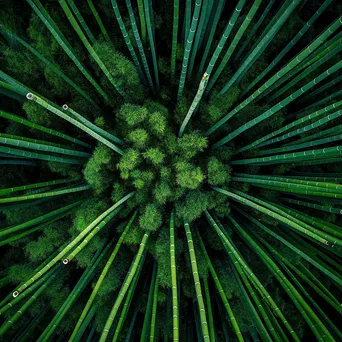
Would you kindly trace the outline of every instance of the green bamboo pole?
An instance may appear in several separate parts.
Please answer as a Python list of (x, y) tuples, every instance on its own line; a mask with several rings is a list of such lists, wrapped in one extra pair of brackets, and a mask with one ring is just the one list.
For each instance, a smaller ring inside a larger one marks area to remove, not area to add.
[(209, 74), (205, 73), (202, 78), (197, 92), (195, 97), (192, 103), (186, 116), (183, 121), (179, 131), (178, 137), (181, 138), (187, 125), (190, 120), (192, 115), (196, 109), (202, 97), (208, 82)]
[(87, 35), (89, 39), (93, 46), (96, 42), (96, 40), (90, 29), (87, 24), (83, 17), (79, 11), (73, 0), (67, 0), (69, 5), (83, 29)]
[(209, 16), (207, 12), (208, 8), (208, 4), (209, 0), (203, 0), (201, 11), (198, 23), (197, 31), (195, 36), (194, 39), (192, 50), (190, 56), (189, 65), (187, 74), (187, 78), (189, 79), (192, 77), (193, 67), (194, 69), (194, 64), (199, 47), (202, 33), (204, 28), (204, 25), (206, 20)]
[(233, 328), (237, 338), (239, 342), (243, 342), (244, 340), (240, 329), (233, 312), (231, 308), (227, 297), (222, 286), (217, 274), (210, 259), (205, 247), (202, 239), (198, 231), (197, 234), (202, 251), (207, 263), (208, 268), (210, 273), (213, 278), (216, 288), (220, 296)]
[(5, 203), (10, 203), (37, 199), (42, 198), (59, 196), (71, 193), (88, 190), (91, 188), (89, 185), (82, 185), (80, 186), (75, 186), (69, 189), (60, 190), (56, 189), (55, 190), (42, 193), (35, 194), (22, 196), (4, 198), (0, 198), (0, 204)]
[(79, 342), (84, 334), (84, 333), (90, 324), (93, 318), (96, 313), (96, 311), (97, 307), (94, 305), (89, 312), (82, 325), (79, 330), (77, 335), (75, 339), (75, 342)]
[(157, 92), (159, 92), (160, 88), (159, 77), (158, 64), (156, 52), (156, 46), (154, 34), (152, 27), (153, 14), (152, 9), (152, 0), (144, 0), (144, 8), (146, 20), (147, 30), (149, 43), (151, 48), (152, 60), (154, 71), (155, 80)]
[(207, 277), (203, 278), (204, 288), (206, 301), (206, 305), (208, 312), (208, 316), (209, 332), (211, 342), (216, 340), (215, 335), (214, 322), (213, 317), (213, 313), (211, 304), (210, 291), (208, 281)]
[(152, 91), (153, 89), (153, 83), (150, 72), (149, 67), (144, 50), (143, 44), (140, 38), (140, 35), (137, 26), (134, 13), (132, 7), (131, 0), (126, 0), (126, 4), (132, 28), (133, 33), (143, 65), (148, 82), (151, 89)]
[(178, 29), (179, 23), (179, 0), (174, 0), (173, 7), (173, 20), (172, 41), (171, 62), (171, 78), (174, 79), (175, 77), (176, 64), (177, 48)]
[(66, 206), (64, 206), (58, 209), (37, 217), (28, 221), (23, 222), (23, 223), (1, 229), (0, 234), (0, 239), (9, 234), (12, 234), (25, 229), (30, 228), (38, 224), (44, 223), (55, 217), (59, 216), (61, 214), (65, 215), (64, 214), (80, 205), (83, 201), (84, 200), (81, 200)]
[(150, 328), (150, 342), (154, 342), (156, 339), (155, 333), (156, 334), (155, 328), (156, 324), (156, 320), (158, 301), (159, 282), (158, 279), (158, 264), (155, 265), (157, 265), (156, 276), (153, 293), (153, 300), (151, 317)]
[(87, 2), (91, 11), (93, 14), (99, 27), (100, 27), (101, 33), (102, 33), (104, 37), (107, 42), (111, 42), (111, 40), (103, 23), (100, 17), (98, 12), (95, 7), (92, 0), (87, 0)]
[(134, 49), (124, 23), (122, 19), (120, 11), (118, 7), (117, 2), (116, 0), (111, 0), (111, 1), (115, 16), (124, 39), (127, 47), (132, 57), (134, 63), (137, 69), (142, 76), (143, 74), (142, 69)]
[(18, 287), (16, 291), (13, 292), (13, 297), (19, 296), (18, 295), (38, 279), (59, 261), (81, 241), (82, 241), (85, 236), (98, 224), (107, 216), (113, 211), (120, 206), (131, 197), (133, 196), (134, 192), (131, 192), (100, 215), (81, 232), (77, 237), (70, 241), (69, 241), (68, 245), (64, 248), (51, 260), (41, 269), (30, 278), (23, 284)]
[(126, 236), (136, 217), (137, 212), (135, 212), (123, 231), (112, 252), (96, 283), (94, 288), (85, 306), (69, 340), (69, 342), (73, 342), (80, 328), (90, 309), (93, 305), (94, 300), (96, 297), (98, 292), (101, 287), (102, 283), (114, 261), (119, 250)]
[(211, 80), (209, 84), (208, 83), (207, 93), (209, 93), (212, 88), (221, 74), (234, 52), (238, 44), (249, 25), (250, 23), (253, 19), (257, 11), (261, 4), (261, 0), (255, 0), (253, 4), (242, 23), (229, 46), (227, 51), (224, 56), (221, 62)]
[(170, 218), (170, 259), (171, 269), (172, 291), (172, 296), (173, 328), (173, 341), (175, 342), (179, 340), (179, 313), (178, 302), (177, 279), (177, 268), (175, 252), (175, 247), (174, 218), (174, 214), (172, 211)]
[(72, 179), (58, 179), (60, 180), (56, 180), (44, 182), (30, 184), (14, 187), (8, 188), (4, 188), (0, 189), (0, 196), (2, 196), (10, 194), (14, 192), (23, 191), (31, 189), (36, 189), (44, 187), (49, 187), (55, 185), (72, 182)]
[[(122, 327), (126, 318), (128, 311), (130, 307), (135, 290), (141, 273), (142, 267), (144, 260), (139, 264), (139, 268), (138, 270), (134, 276), (133, 280), (130, 286), (124, 303), (123, 308), (120, 315), (119, 320), (117, 324), (112, 342), (116, 342), (119, 339)], [(140, 307), (141, 303), (141, 297), (139, 297), (138, 301), (137, 301), (135, 309), (137, 310)], [(146, 256), (146, 252), (143, 256), (144, 259)], [(127, 332), (126, 339), (128, 334)], [(134, 316), (135, 312), (133, 315)]]
[(120, 208), (117, 208), (102, 220), (84, 239), (72, 252), (63, 259), (63, 264), (65, 265), (71, 262), (84, 248), (93, 238), (97, 233), (101, 230), (118, 214), (122, 207), (118, 207)]
[(256, 58), (263, 52), (270, 43), (275, 35), (280, 29), (291, 14), (295, 10), (297, 6), (300, 2), (300, 0), (293, 0), (282, 13), (279, 18), (276, 22), (261, 40), (258, 44), (252, 51), (239, 68), (223, 88), (220, 92), (220, 94), (226, 93), (235, 82), (239, 78), (246, 74), (246, 73), (254, 63)]
[(318, 158), (323, 160), (323, 161), (332, 156), (339, 156), (342, 152), (342, 146), (336, 146), (320, 149), (309, 150), (298, 152), (288, 153), (266, 157), (254, 158), (247, 159), (237, 160), (230, 162), (231, 165), (256, 164), (265, 164), (268, 162), (276, 162), (277, 164), (294, 162), (297, 160), (309, 160), (313, 158)]
[(28, 310), (32, 304), (36, 301), (45, 289), (45, 288), (49, 286), (52, 281), (54, 281), (55, 278), (58, 272), (58, 269), (57, 272), (54, 272), (40, 287), (20, 308), (10, 319), (5, 321), (5, 323), (1, 326), (0, 331), (0, 336), (3, 336), (9, 328), (10, 328), (16, 323), (26, 310)]
[(112, 246), (114, 242), (113, 240), (108, 243), (103, 244), (98, 250), (94, 256), (73, 289), (56, 314), (40, 336), (37, 340), (37, 342), (45, 342), (50, 341), (53, 333), (63, 319), (64, 317), (80, 295), (81, 295), (85, 288), (90, 282), (95, 275), (95, 271), (97, 267), (105, 255)]
[(196, 0), (195, 2), (195, 6), (191, 23), (191, 26), (187, 35), (186, 36), (186, 42), (181, 72), (179, 84), (177, 97), (178, 99), (179, 100), (183, 93), (184, 89), (187, 72), (188, 65), (189, 63), (189, 59), (193, 43), (200, 14), (202, 4), (202, 0)]
[(339, 29), (342, 24), (342, 19), (337, 19), (320, 35), (310, 44), (289, 62), (279, 71), (274, 75), (270, 78), (246, 99), (238, 105), (215, 124), (204, 134), (207, 136), (211, 134), (242, 109), (252, 102), (261, 94), (265, 91), (273, 84), (302, 62), (303, 60), (313, 52), (320, 46), (335, 32)]
[(36, 150), (44, 152), (48, 152), (60, 154), (70, 155), (70, 156), (87, 158), (91, 157), (91, 154), (85, 152), (74, 150), (57, 147), (56, 147), (52, 145), (48, 145), (48, 142), (45, 144), (30, 142), (20, 139), (15, 139), (4, 137), (3, 138), (0, 133), (0, 143), (4, 145), (17, 146), (23, 148), (25, 148), (31, 150)]
[(7, 29), (4, 26), (0, 25), (0, 32), (7, 35), (12, 39), (16, 40), (18, 42), (27, 49), (36, 57), (41, 61), (57, 75), (63, 79), (65, 81), (72, 87), (83, 97), (96, 108), (100, 108), (98, 106), (87, 93), (83, 90), (67, 76), (61, 71), (59, 67), (51, 62), (42, 55), (35, 49), (18, 36), (11, 32)]
[(213, 145), (214, 149), (219, 147), (225, 144), (245, 131), (259, 123), (264, 120), (270, 117), (279, 111), (284, 107), (289, 104), (297, 98), (325, 79), (339, 70), (342, 66), (342, 61), (339, 61), (334, 65), (318, 76), (284, 99), (273, 106), (268, 110), (254, 119), (241, 126), (231, 133), (229, 134)]
[(91, 56), (95, 61), (103, 72), (108, 80), (119, 94), (123, 97), (126, 96), (124, 92), (116, 81), (110, 73), (106, 66), (100, 58), (94, 49), (91, 45), (86, 37), (83, 32), (69, 8), (65, 0), (59, 0), (59, 3), (67, 17), (70, 23), (86, 48)]
[(83, 124), (96, 133), (100, 135), (104, 138), (108, 140), (118, 144), (123, 145), (125, 144), (124, 141), (118, 138), (112, 134), (100, 128), (92, 123), (81, 115), (71, 108), (66, 104), (62, 105), (63, 110), (67, 111), (74, 117)]
[(201, 323), (201, 331), (204, 341), (210, 341), (210, 338), (208, 329), (208, 325), (206, 316), (206, 312), (204, 304), (199, 276), (197, 266), (196, 256), (193, 242), (192, 235), (189, 224), (185, 221), (184, 226), (186, 234), (192, 270), (194, 283), (196, 291), (196, 295), (198, 306)]
[(282, 202), (283, 201), (293, 204), (306, 207), (328, 212), (337, 214), (342, 215), (342, 210), (341, 208), (337, 208), (330, 206), (324, 206), (313, 203), (302, 201), (295, 200), (288, 198), (282, 198)]
[[(265, 288), (254, 274), (247, 264), (242, 258), (237, 251), (230, 240), (222, 231), (216, 223), (208, 211), (205, 211), (206, 218), (207, 218), (210, 224), (215, 230), (219, 236), (234, 265), (238, 265), (239, 264), (238, 268), (241, 269), (241, 272), (246, 274), (249, 279), (255, 286), (261, 296), (265, 298), (265, 299), (272, 308), (276, 314), (283, 323), (291, 335), (294, 340), (300, 342), (299, 338), (296, 333), (286, 319), (277, 305), (269, 294)], [(237, 263), (233, 262), (237, 261)]]
[(152, 312), (153, 302), (153, 297), (156, 281), (157, 283), (157, 264), (158, 263), (154, 262), (152, 276), (149, 289), (148, 296), (145, 313), (144, 318), (143, 325), (140, 338), (140, 342), (144, 342), (147, 341), (151, 327), (150, 325), (151, 323)]
[(268, 66), (243, 92), (241, 96), (243, 96), (249, 92), (253, 87), (273, 69), (290, 50), (305, 34), (308, 30), (315, 22), (319, 17), (332, 2), (332, 0), (325, 0), (324, 2), (318, 9), (314, 14), (308, 21), (300, 30), (297, 34), (283, 49), (276, 57)]
[(75, 64), (76, 66), (81, 72), (84, 76), (94, 87), (106, 100), (108, 100), (108, 96), (85, 68), (76, 56), (74, 52), (70, 47), (70, 45), (65, 38), (61, 33), (61, 32), (56, 30), (56, 25), (51, 23), (43, 14), (38, 7), (34, 4), (32, 0), (27, 0), (30, 5), (35, 12), (45, 25), (61, 47)]
[(217, 27), (224, 5), (224, 0), (219, 0), (218, 4), (217, 5), (215, 15), (213, 19), (210, 32), (208, 38), (206, 42), (205, 50), (204, 50), (199, 68), (197, 76), (198, 79), (203, 73), (204, 67), (210, 50)]
[(57, 137), (63, 139), (67, 140), (85, 147), (91, 148), (91, 145), (85, 143), (77, 139), (71, 137), (62, 133), (36, 124), (15, 115), (2, 111), (0, 111), (0, 117), (2, 117), (10, 120), (24, 125), (33, 129), (39, 130), (47, 134), (49, 134)]
[(305, 136), (292, 142), (289, 142), (283, 145), (284, 146), (286, 147), (294, 145), (300, 144), (314, 140), (321, 137), (326, 138), (331, 137), (336, 134), (338, 134), (342, 132), (342, 125), (337, 125), (337, 126), (322, 130), (316, 133)]
[(132, 263), (131, 267), (123, 284), (119, 292), (116, 300), (108, 318), (105, 325), (103, 330), (99, 341), (102, 342), (106, 341), (109, 331), (112, 325), (121, 303), (129, 287), (138, 268), (139, 263), (142, 259), (142, 255), (148, 242), (149, 232), (146, 232), (143, 237), (138, 251)]
[(48, 110), (59, 117), (71, 123), (75, 126), (88, 134), (94, 138), (107, 146), (118, 153), (122, 155), (125, 153), (119, 148), (109, 141), (101, 136), (97, 133), (87, 127), (87, 126), (80, 122), (63, 113), (63, 112), (55, 107), (54, 107), (44, 100), (38, 96), (31, 93), (29, 93), (25, 96), (30, 100), (32, 100)]
[(241, 56), (244, 51), (249, 44), (251, 40), (255, 35), (259, 28), (263, 23), (266, 17), (269, 12), (275, 1), (274, 0), (270, 0), (265, 8), (262, 13), (262, 14), (257, 21), (253, 27), (248, 33), (248, 37), (246, 37), (246, 39), (243, 45), (242, 45), (234, 58), (233, 62), (237, 63)]

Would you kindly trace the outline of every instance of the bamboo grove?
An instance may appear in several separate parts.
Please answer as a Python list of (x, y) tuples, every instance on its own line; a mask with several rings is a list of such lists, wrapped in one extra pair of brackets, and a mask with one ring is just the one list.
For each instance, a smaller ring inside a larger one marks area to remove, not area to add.
[(0, 9), (0, 248), (0, 341), (127, 341), (341, 341), (342, 246), (342, 4), (336, 0), (183, 0), (25, 0), (19, 1), (3, 0)]

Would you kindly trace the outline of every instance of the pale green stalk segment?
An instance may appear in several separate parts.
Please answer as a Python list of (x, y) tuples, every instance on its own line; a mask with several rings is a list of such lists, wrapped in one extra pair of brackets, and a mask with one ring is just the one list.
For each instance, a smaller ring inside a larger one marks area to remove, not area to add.
[[(207, 38), (205, 49), (202, 55), (202, 57), (198, 72), (197, 77), (198, 78), (202, 75), (205, 64), (209, 53), (210, 49), (216, 30), (224, 5), (224, 0), (219, 0), (218, 4), (217, 5), (215, 14), (209, 35), (208, 40)], [(216, 3), (215, 1), (215, 5), (216, 7)]]
[(288, 198), (282, 198), (283, 201), (293, 204), (310, 208), (316, 209), (321, 211), (325, 211), (331, 213), (342, 215), (342, 208), (337, 208), (330, 206), (324, 206), (313, 203), (302, 201), (295, 200)]
[(179, 314), (178, 301), (177, 278), (177, 268), (175, 252), (175, 241), (174, 218), (174, 214), (172, 211), (170, 218), (170, 258), (171, 270), (172, 292), (172, 306), (173, 320), (172, 318), (173, 324), (173, 341), (175, 342), (179, 340)]
[(15, 297), (27, 288), (38, 279), (52, 267), (68, 253), (81, 241), (82, 241), (85, 236), (91, 232), (96, 225), (97, 225), (106, 217), (113, 211), (120, 206), (131, 197), (133, 196), (134, 192), (131, 192), (104, 212), (99, 216), (89, 225), (75, 238), (68, 243), (68, 245), (64, 248), (38, 272), (35, 274), (16, 290), (13, 295)]
[(295, 9), (301, 0), (293, 0), (281, 15), (277, 21), (266, 34), (257, 46), (253, 50), (236, 72), (223, 88), (220, 92), (220, 94), (223, 94), (229, 90), (231, 86), (235, 83), (237, 79), (243, 77), (253, 64), (252, 61), (255, 62), (254, 58), (260, 55), (266, 48), (270, 43), (277, 32), (278, 32), (290, 15)]
[(324, 2), (297, 34), (284, 48), (268, 66), (243, 92), (241, 96), (243, 96), (247, 93), (264, 77), (273, 69), (288, 52), (305, 34), (318, 18), (332, 2), (334, 0), (325, 0)]
[(155, 332), (156, 334), (156, 328), (155, 330), (156, 322), (157, 311), (158, 301), (159, 281), (158, 280), (158, 265), (156, 265), (157, 270), (156, 271), (156, 276), (153, 293), (153, 300), (151, 317), (150, 328), (150, 342), (154, 342), (156, 339)]
[(267, 150), (262, 150), (256, 153), (255, 155), (266, 154), (266, 155), (271, 154), (282, 152), (287, 152), (295, 150), (307, 148), (312, 147), (319, 145), (329, 145), (330, 143), (338, 141), (342, 139), (342, 134), (338, 134), (340, 135), (337, 135), (321, 139), (311, 141), (304, 143), (292, 144), (289, 146), (285, 146), (280, 148), (276, 148)]
[(122, 19), (120, 11), (118, 7), (117, 2), (116, 0), (111, 0), (112, 5), (114, 12), (116, 18), (127, 47), (132, 57), (134, 63), (136, 67), (140, 74), (143, 74), (139, 61), (135, 52), (129, 36), (124, 23)]
[(113, 307), (107, 320), (99, 341), (102, 342), (106, 341), (109, 331), (112, 325), (121, 303), (130, 285), (137, 270), (142, 257), (144, 251), (148, 242), (150, 232), (146, 232), (143, 237), (138, 251), (135, 257), (130, 269), (124, 282), (120, 290), (116, 300)]
[(286, 125), (279, 129), (273, 132), (268, 134), (252, 143), (241, 148), (235, 154), (242, 152), (260, 145), (260, 147), (269, 145), (277, 141), (278, 138), (272, 138), (294, 127), (321, 116), (325, 114), (331, 110), (337, 108), (342, 105), (342, 101), (340, 101), (335, 103), (307, 115)]
[[(173, 9), (173, 22), (172, 41), (171, 62), (171, 76), (173, 80), (175, 76), (176, 63), (177, 47), (178, 30), (179, 22), (179, 0), (174, 0)], [(138, 0), (141, 1), (142, 3), (142, 0)]]
[(87, 24), (83, 17), (79, 11), (73, 0), (67, 0), (73, 12), (81, 25), (83, 29), (86, 33), (89, 39), (93, 45), (96, 43), (96, 40), (90, 29)]
[(181, 138), (188, 123), (191, 118), (192, 115), (196, 109), (199, 103), (207, 85), (209, 77), (209, 74), (205, 73), (202, 78), (197, 92), (195, 97), (192, 103), (186, 116), (183, 121), (179, 131), (178, 137)]
[(31, 94), (33, 93), (28, 93), (26, 97), (30, 100), (32, 100), (48, 110), (54, 114), (67, 121), (71, 123), (75, 126), (88, 134), (97, 140), (101, 142), (113, 150), (122, 155), (124, 154), (124, 151), (123, 151), (119, 148), (106, 139), (101, 136), (97, 133), (92, 130), (82, 123), (76, 120), (65, 114), (60, 110), (54, 107), (44, 100), (36, 95)]
[(269, 12), (275, 1), (276, 0), (270, 0), (258, 20), (250, 31), (248, 31), (248, 36), (245, 41), (243, 45), (242, 45), (234, 58), (234, 62), (237, 62), (240, 58), (240, 57), (250, 42), (253, 37), (255, 37), (255, 33), (258, 31), (259, 27), (263, 24), (264, 20)]
[(145, 312), (144, 318), (143, 325), (140, 336), (140, 342), (146, 342), (148, 339), (149, 334), (151, 326), (150, 327), (152, 314), (153, 304), (153, 298), (154, 290), (157, 279), (157, 264), (155, 261), (153, 265), (153, 270), (151, 280), (149, 285), (149, 289), (147, 302)]
[(5, 323), (1, 326), (0, 331), (0, 336), (3, 336), (9, 328), (10, 328), (16, 323), (26, 310), (28, 310), (33, 303), (37, 300), (42, 293), (50, 284), (55, 278), (57, 274), (55, 273), (51, 275), (49, 279), (43, 284), (40, 287), (26, 302), (10, 319), (5, 321)]
[(205, 211), (205, 214), (210, 224), (215, 230), (218, 234), (228, 253), (233, 262), (236, 261), (240, 266), (248, 277), (256, 287), (256, 288), (272, 308), (277, 316), (283, 323), (295, 341), (299, 342), (300, 340), (296, 333), (286, 319), (277, 305), (269, 294), (265, 288), (239, 254), (228, 237), (224, 234), (217, 224), (208, 211)]
[(202, 239), (199, 233), (197, 231), (197, 235), (199, 239), (200, 245), (208, 266), (210, 273), (213, 278), (216, 288), (221, 298), (233, 328), (235, 333), (238, 340), (238, 341), (243, 342), (244, 340), (238, 324), (231, 308), (227, 297), (222, 286), (217, 274), (210, 259), (205, 247)]
[(59, 2), (70, 23), (79, 37), (82, 42), (89, 53), (101, 69), (110, 83), (111, 83), (118, 93), (124, 98), (125, 94), (108, 70), (106, 66), (100, 58), (94, 49), (91, 45), (86, 37), (83, 32), (69, 8), (66, 2), (66, 0), (59, 0)]
[(146, 42), (146, 22), (144, 8), (143, 0), (137, 0), (138, 7), (138, 11), (140, 20), (141, 32), (141, 36), (144, 43)]
[(250, 128), (273, 115), (300, 96), (320, 82), (342, 68), (342, 61), (339, 61), (333, 66), (328, 69), (293, 93), (260, 115), (256, 118), (252, 120), (241, 126), (231, 133), (213, 145), (213, 148), (217, 148), (225, 144), (230, 141), (234, 138)]
[(101, 230), (118, 214), (122, 207), (121, 206), (117, 208), (102, 220), (84, 239), (72, 252), (72, 253), (68, 255), (64, 260), (63, 258), (63, 264), (67, 264), (75, 258), (83, 249), (93, 238), (97, 233)]
[(215, 334), (214, 324), (213, 317), (213, 313), (211, 304), (210, 291), (208, 281), (207, 277), (203, 278), (204, 288), (205, 295), (206, 301), (206, 305), (208, 313), (208, 318), (209, 330), (210, 340), (214, 342), (216, 341)]
[[(40, 153), (32, 152), (20, 149), (3, 146), (0, 146), (0, 152), (3, 153), (15, 156), (32, 159), (37, 159), (55, 162), (62, 163), (79, 165), (77, 164), (84, 164), (84, 160), (78, 159), (73, 159), (64, 157), (60, 157), (52, 155)], [(3, 139), (7, 141), (9, 140), (7, 139)]]
[(154, 72), (156, 87), (156, 88), (159, 93), (160, 88), (159, 77), (158, 64), (156, 50), (156, 46), (154, 33), (152, 25), (153, 16), (152, 7), (152, 0), (144, 0), (144, 7), (146, 20), (148, 37), (149, 42), (151, 49), (153, 68), (154, 66)]
[(91, 157), (91, 154), (84, 152), (57, 147), (50, 145), (49, 146), (47, 141), (46, 144), (25, 141), (20, 139), (15, 139), (3, 137), (2, 138), (0, 134), (0, 144), (13, 146), (18, 147), (16, 146), (23, 148), (31, 150), (36, 150), (44, 152), (50, 152), (60, 154), (70, 155), (70, 156), (87, 158)]
[[(284, 86), (280, 87), (281, 88), (278, 87), (286, 81), (286, 77), (281, 79), (276, 85), (277, 86), (275, 87), (280, 88), (272, 95), (268, 97), (268, 101), (273, 101), (290, 89), (294, 86), (309, 74), (333, 57), (337, 54), (342, 50), (342, 39), (341, 39), (335, 44), (337, 45), (335, 48), (329, 49), (327, 54), (317, 60), (305, 69)], [(262, 97), (266, 95), (267, 95), (265, 91)], [(289, 74), (285, 76), (290, 76), (290, 72)]]
[(111, 40), (103, 23), (100, 17), (98, 12), (95, 7), (92, 0), (87, 0), (87, 2), (97, 22), (104, 37), (107, 42), (111, 42)]
[(61, 138), (80, 145), (86, 147), (90, 148), (92, 146), (69, 136), (54, 130), (36, 124), (29, 121), (25, 119), (9, 113), (2, 111), (0, 111), (0, 117), (1, 117), (17, 122), (33, 129), (36, 129), (48, 134)]
[(44, 342), (51, 341), (51, 336), (65, 316), (68, 312), (71, 307), (84, 290), (91, 280), (95, 275), (95, 271), (97, 267), (107, 252), (113, 244), (113, 240), (108, 243), (104, 244), (99, 248), (73, 289), (56, 314), (47, 326), (43, 332), (38, 339), (37, 342)]
[(93, 304), (95, 298), (110, 268), (113, 263), (120, 248), (128, 232), (136, 217), (137, 212), (135, 212), (125, 228), (115, 246), (115, 247), (110, 256), (97, 281), (95, 286), (85, 306), (79, 319), (69, 340), (69, 342), (73, 342), (81, 326), (89, 311)]
[(60, 190), (57, 189), (52, 191), (41, 193), (16, 197), (0, 198), (0, 204), (5, 203), (22, 202), (20, 201), (32, 200), (42, 198), (58, 196), (76, 192), (88, 190), (91, 188), (89, 185), (85, 185), (81, 186), (76, 186), (68, 189)]
[(297, 160), (309, 160), (314, 157), (320, 159), (324, 162), (328, 158), (332, 156), (339, 156), (342, 152), (342, 146), (336, 146), (334, 147), (330, 147), (321, 149), (302, 151), (304, 152), (296, 152), (266, 157), (237, 160), (230, 162), (231, 165), (254, 164), (261, 164), (271, 162), (276, 162), (277, 164), (286, 163), (291, 163)]
[(90, 74), (83, 66), (79, 59), (75, 56), (74, 52), (70, 47), (69, 43), (66, 41), (65, 37), (60, 35), (60, 33), (56, 29), (56, 25), (47, 20), (42, 13), (38, 8), (33, 2), (32, 0), (27, 0), (28, 2), (35, 12), (46, 26), (61, 47), (75, 64), (76, 66), (86, 78), (103, 97), (108, 101), (108, 96)]
[(187, 239), (188, 247), (190, 258), (193, 277), (195, 287), (196, 291), (196, 295), (198, 306), (201, 324), (201, 330), (203, 337), (203, 341), (210, 341), (208, 326), (205, 307), (203, 299), (201, 287), (200, 280), (198, 272), (197, 264), (192, 235), (189, 224), (185, 221), (184, 226), (185, 230)]
[(239, 29), (233, 39), (219, 66), (216, 71), (209, 84), (207, 89), (207, 93), (209, 93), (212, 88), (223, 71), (235, 50), (244, 33), (253, 19), (262, 1), (263, 0), (255, 0), (252, 6), (246, 16)]
[(131, 0), (126, 0), (126, 4), (132, 28), (133, 33), (140, 55), (143, 65), (148, 81), (151, 90), (153, 90), (153, 84), (147, 60), (144, 50), (143, 44), (140, 38), (140, 35), (137, 26), (134, 13), (132, 7)]
[(100, 128), (94, 124), (92, 123), (81, 115), (67, 105), (65, 103), (62, 108), (67, 111), (80, 122), (96, 133), (100, 135), (106, 139), (113, 142), (123, 145), (125, 144), (123, 140), (120, 139), (106, 131)]
[(339, 29), (342, 24), (342, 18), (339, 18), (332, 24), (320, 35), (310, 44), (301, 52), (288, 63), (279, 71), (269, 79), (252, 94), (248, 98), (242, 102), (227, 114), (209, 129), (205, 134), (207, 136), (211, 134), (220, 127), (228, 120), (246, 106), (252, 102), (261, 94), (273, 84), (287, 73), (298, 65), (308, 56), (315, 50), (320, 46), (335, 32)]
[(197, 29), (196, 36), (195, 34), (192, 50), (190, 56), (189, 65), (187, 74), (187, 78), (190, 79), (192, 76), (194, 65), (194, 63), (196, 59), (197, 52), (199, 48), (202, 32), (203, 34), (204, 25), (207, 18), (207, 16), (208, 4), (209, 0), (203, 0), (202, 6)]
[(72, 179), (60, 179), (58, 180), (50, 181), (37, 183), (29, 184), (26, 185), (9, 188), (6, 188), (0, 189), (0, 196), (6, 195), (11, 193), (19, 191), (23, 191), (31, 189), (36, 189), (38, 188), (51, 186), (66, 183), (68, 183), (72, 181)]
[(182, 96), (185, 84), (190, 55), (193, 43), (200, 14), (202, 4), (202, 0), (196, 0), (195, 2), (195, 6), (192, 19), (190, 28), (188, 33), (186, 36), (186, 41), (184, 54), (183, 59), (181, 72), (178, 90), (178, 94), (177, 95), (178, 99)]

